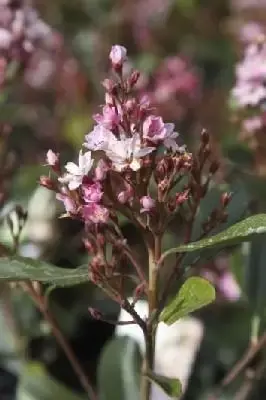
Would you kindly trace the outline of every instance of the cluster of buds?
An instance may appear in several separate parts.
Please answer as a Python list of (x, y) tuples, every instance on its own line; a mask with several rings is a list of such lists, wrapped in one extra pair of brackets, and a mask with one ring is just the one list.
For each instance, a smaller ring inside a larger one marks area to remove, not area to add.
[(177, 121), (182, 121), (187, 116), (188, 110), (195, 108), (199, 101), (200, 97), (200, 77), (190, 61), (180, 56), (172, 56), (163, 60), (163, 61), (153, 75), (151, 82), (147, 82), (145, 90), (151, 102), (151, 104), (156, 106), (161, 114)]
[[(163, 236), (169, 224), (178, 213), (185, 213), (189, 221), (188, 226), (190, 231), (201, 200), (206, 194), (211, 178), (218, 168), (218, 164), (212, 158), (208, 134), (204, 131), (201, 136), (201, 145), (198, 153), (194, 156), (186, 150), (186, 146), (179, 144), (179, 136), (172, 123), (165, 123), (161, 117), (154, 115), (146, 98), (138, 98), (136, 88), (140, 73), (135, 70), (128, 72), (127, 64), (127, 51), (123, 46), (114, 45), (109, 55), (112, 72), (111, 78), (103, 80), (103, 85), (106, 91), (105, 102), (100, 113), (94, 116), (95, 126), (84, 138), (83, 148), (80, 152), (77, 164), (69, 161), (65, 166), (65, 172), (60, 163), (60, 156), (49, 149), (47, 156), (47, 163), (51, 169), (50, 175), (41, 177), (40, 184), (56, 192), (56, 196), (64, 205), (65, 215), (83, 221), (86, 233), (85, 246), (92, 257), (89, 265), (90, 277), (94, 282), (106, 290), (112, 298), (120, 302), (126, 276), (121, 274), (118, 268), (121, 261), (127, 260), (135, 269), (139, 279), (136, 283), (136, 296), (147, 292), (144, 273), (121, 231), (118, 222), (119, 215), (123, 215), (140, 230), (146, 242), (151, 243), (156, 235)], [(97, 160), (93, 159), (92, 152)]]
[(0, 0), (0, 83), (3, 83), (6, 75), (9, 64), (15, 62), (19, 64), (26, 65), (30, 56), (36, 47), (41, 43), (43, 44), (48, 43), (52, 32), (51, 28), (39, 17), (37, 12), (24, 0)]

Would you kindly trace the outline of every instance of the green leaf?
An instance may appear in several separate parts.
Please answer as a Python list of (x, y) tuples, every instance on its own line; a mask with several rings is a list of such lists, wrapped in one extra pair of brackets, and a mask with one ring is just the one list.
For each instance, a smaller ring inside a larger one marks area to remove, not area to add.
[(50, 376), (46, 372), (44, 367), (39, 363), (28, 362), (26, 365), (22, 372), (22, 373), (17, 391), (16, 398), (18, 400), (52, 400), (56, 399), (73, 400), (84, 400), (88, 398), (77, 394), (73, 392), (63, 385), (55, 380)]
[(171, 378), (156, 374), (150, 371), (146, 374), (147, 378), (148, 379), (157, 384), (167, 395), (171, 397), (176, 398), (180, 397), (182, 393), (182, 386), (180, 380), (176, 378)]
[(202, 278), (198, 277), (189, 277), (184, 283), (181, 287), (176, 297), (165, 307), (160, 316), (160, 320), (164, 322), (168, 325), (175, 323), (179, 319), (196, 310), (199, 309), (215, 300), (215, 290), (213, 286), (206, 280)]
[(168, 251), (164, 252), (161, 258), (161, 263), (169, 254), (179, 253), (194, 252), (200, 250), (211, 249), (215, 248), (224, 247), (235, 244), (250, 240), (254, 236), (258, 234), (266, 233), (266, 214), (260, 214), (253, 216), (249, 217), (244, 220), (213, 236), (203, 239), (199, 241), (190, 243), (186, 245), (181, 245), (175, 248), (169, 249)]
[(244, 271), (244, 291), (246, 294), (253, 311), (254, 312), (262, 316), (265, 311), (266, 305), (266, 296), (265, 292), (266, 282), (266, 271), (265, 267), (266, 247), (266, 235), (262, 235), (254, 238), (250, 244), (248, 251), (248, 256), (246, 260)]
[(88, 267), (86, 264), (75, 269), (71, 269), (61, 268), (45, 262), (34, 259), (17, 256), (13, 257), (4, 257), (0, 258), (0, 281), (15, 281), (30, 280), (39, 281), (45, 283), (51, 283), (56, 286), (60, 287), (77, 285), (83, 283), (88, 282)]
[(140, 391), (141, 359), (140, 349), (135, 341), (128, 337), (121, 337), (115, 339), (108, 343), (103, 352), (100, 362), (98, 370), (99, 394), (99, 400), (140, 400)]

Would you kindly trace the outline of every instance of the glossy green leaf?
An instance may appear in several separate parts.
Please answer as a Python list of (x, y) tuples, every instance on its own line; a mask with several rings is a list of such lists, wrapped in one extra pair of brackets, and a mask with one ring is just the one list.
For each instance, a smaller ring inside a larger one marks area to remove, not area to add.
[(16, 395), (16, 400), (52, 400), (56, 399), (73, 400), (84, 400), (88, 397), (79, 395), (69, 389), (62, 384), (58, 382), (46, 373), (45, 368), (39, 363), (35, 363), (31, 362), (26, 364), (25, 368), (23, 369)]
[(99, 394), (99, 400), (140, 400), (140, 388), (141, 362), (141, 356), (139, 348), (135, 341), (128, 337), (121, 337), (115, 339), (108, 343), (103, 352), (100, 362), (98, 370)]
[(182, 386), (180, 380), (176, 378), (171, 378), (156, 374), (152, 372), (150, 372), (146, 374), (147, 378), (148, 379), (155, 383), (169, 396), (173, 398), (177, 398), (181, 396), (182, 392)]
[(171, 254), (178, 253), (194, 252), (199, 250), (212, 249), (221, 247), (225, 247), (231, 245), (250, 240), (254, 236), (258, 234), (266, 233), (266, 214), (259, 214), (254, 216), (249, 217), (244, 220), (213, 236), (194, 242), (190, 243), (186, 245), (181, 245), (177, 247), (170, 249), (163, 254), (161, 261)]
[(200, 277), (190, 277), (184, 282), (175, 298), (165, 307), (160, 316), (160, 320), (164, 322), (168, 325), (175, 323), (179, 319), (196, 310), (199, 309), (215, 300), (215, 290), (213, 286), (206, 280)]
[(29, 258), (17, 256), (13, 257), (4, 257), (0, 258), (0, 280), (11, 281), (33, 280), (52, 284), (59, 287), (70, 286), (88, 282), (88, 265), (81, 266), (75, 269), (71, 269), (61, 268), (45, 262)]

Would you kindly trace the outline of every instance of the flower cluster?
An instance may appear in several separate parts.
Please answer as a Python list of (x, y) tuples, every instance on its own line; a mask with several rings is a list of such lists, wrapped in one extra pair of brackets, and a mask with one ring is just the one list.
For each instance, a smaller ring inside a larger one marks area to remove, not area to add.
[(260, 9), (265, 8), (266, 4), (265, 0), (231, 0), (232, 8), (238, 11), (241, 11), (247, 9)]
[[(106, 208), (101, 204), (103, 197), (103, 187), (106, 182), (107, 173), (115, 172), (120, 173), (123, 178), (123, 184), (121, 189), (117, 194), (115, 200), (122, 204), (128, 203), (135, 195), (136, 189), (133, 184), (137, 174), (150, 174), (150, 170), (160, 147), (179, 157), (190, 158), (186, 155), (184, 146), (179, 146), (176, 141), (178, 134), (174, 130), (174, 124), (164, 122), (161, 117), (153, 115), (149, 109), (149, 105), (145, 99), (138, 100), (131, 94), (139, 78), (137, 71), (132, 71), (131, 75), (125, 79), (123, 73), (123, 65), (126, 59), (126, 49), (121, 46), (113, 46), (110, 54), (110, 58), (117, 80), (106, 79), (103, 83), (106, 90), (105, 103), (101, 113), (94, 115), (95, 125), (92, 131), (85, 136), (84, 151), (80, 151), (78, 163), (68, 162), (65, 167), (66, 173), (58, 177), (58, 183), (63, 184), (62, 189), (56, 196), (63, 201), (67, 213), (81, 216), (86, 223), (102, 223), (107, 222), (109, 214)], [(47, 155), (47, 163), (58, 173), (60, 172), (58, 156), (50, 150)], [(139, 198), (139, 205), (142, 212), (151, 209), (151, 201), (148, 194), (144, 192)], [(91, 156), (92, 152), (101, 152), (104, 156), (93, 169), (94, 161)]]
[(248, 44), (245, 50), (244, 57), (236, 66), (236, 84), (232, 91), (233, 106), (238, 113), (243, 122), (241, 136), (243, 138), (252, 138), (254, 141), (254, 134), (264, 129), (266, 125), (266, 112), (265, 108), (266, 104), (266, 45), (265, 36), (256, 37), (256, 40)]
[(1, 68), (0, 77), (1, 81), (3, 81), (5, 77), (5, 73), (10, 61), (25, 64), (37, 45), (41, 42), (49, 42), (49, 38), (52, 32), (50, 27), (45, 22), (41, 20), (37, 13), (33, 8), (29, 7), (26, 1), (22, 0), (0, 0), (0, 70)]
[[(95, 125), (91, 131), (85, 135), (83, 147), (80, 151), (77, 163), (68, 162), (62, 170), (59, 155), (50, 150), (47, 154), (47, 163), (51, 169), (51, 175), (40, 177), (40, 184), (56, 192), (56, 198), (63, 203), (66, 215), (80, 220), (84, 223), (86, 235), (85, 244), (87, 250), (93, 256), (90, 262), (90, 278), (105, 288), (113, 299), (117, 300), (123, 291), (123, 280), (119, 279), (118, 265), (124, 257), (135, 267), (139, 280), (136, 291), (140, 295), (147, 290), (145, 278), (136, 258), (129, 247), (120, 229), (118, 221), (121, 214), (137, 227), (150, 244), (156, 235), (162, 237), (171, 221), (180, 213), (189, 221), (185, 234), (185, 242), (190, 240), (192, 226), (201, 200), (206, 194), (211, 178), (218, 168), (218, 163), (212, 159), (208, 134), (204, 131), (201, 136), (201, 144), (198, 152), (194, 156), (186, 150), (185, 146), (178, 142), (179, 138), (172, 123), (165, 123), (161, 117), (154, 114), (146, 98), (137, 96), (136, 86), (140, 75), (135, 69), (129, 72), (125, 66), (127, 59), (127, 50), (122, 46), (117, 45), (112, 47), (109, 57), (112, 69), (112, 76), (102, 82), (106, 91), (105, 102), (100, 113), (94, 115)], [(221, 201), (221, 207), (211, 213), (209, 219), (202, 224), (202, 235), (207, 234), (221, 222), (225, 222), (226, 216), (225, 208), (231, 198), (224, 195)], [(112, 256), (107, 250), (108, 245), (112, 245)]]
[(187, 111), (197, 104), (200, 96), (200, 80), (198, 74), (189, 61), (182, 57), (178, 56), (172, 56), (165, 59), (155, 72), (151, 84), (148, 83), (146, 91), (152, 105), (156, 106), (162, 114), (172, 119), (173, 118), (178, 121), (183, 119), (186, 115)]

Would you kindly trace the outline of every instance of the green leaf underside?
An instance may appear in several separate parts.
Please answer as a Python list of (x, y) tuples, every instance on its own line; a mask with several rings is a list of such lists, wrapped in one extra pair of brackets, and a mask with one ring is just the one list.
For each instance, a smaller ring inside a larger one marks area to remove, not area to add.
[(176, 321), (192, 312), (205, 306), (215, 300), (215, 290), (213, 286), (205, 279), (198, 277), (189, 277), (184, 283), (181, 287), (177, 295), (164, 309), (159, 319), (168, 325), (175, 323)]
[(0, 280), (13, 281), (33, 280), (45, 283), (50, 283), (59, 287), (70, 286), (85, 283), (89, 281), (88, 276), (88, 267), (86, 264), (75, 269), (71, 269), (61, 268), (48, 263), (25, 257), (15, 256), (13, 257), (6, 257), (0, 258)]
[(99, 400), (136, 400), (140, 399), (140, 382), (142, 358), (140, 352), (138, 344), (132, 339), (128, 337), (119, 337), (110, 341), (105, 347), (102, 353), (98, 369), (99, 395)]
[(168, 250), (162, 255), (161, 262), (169, 255), (176, 253), (192, 252), (205, 249), (231, 245), (243, 242), (248, 240), (252, 237), (258, 234), (266, 233), (266, 214), (259, 214), (254, 216), (249, 217), (242, 221), (237, 223), (225, 230), (221, 232), (216, 235), (194, 242), (190, 243), (186, 245), (182, 245)]
[(16, 396), (16, 400), (52, 400), (56, 399), (73, 400), (84, 400), (88, 397), (79, 395), (75, 393), (66, 387), (62, 384), (53, 379), (50, 375), (47, 374), (42, 364), (33, 362), (28, 362), (26, 365), (21, 374)]
[(156, 374), (152, 372), (148, 372), (146, 375), (149, 380), (155, 383), (169, 396), (173, 398), (177, 398), (181, 396), (182, 392), (182, 386), (180, 380), (176, 378), (171, 378)]

